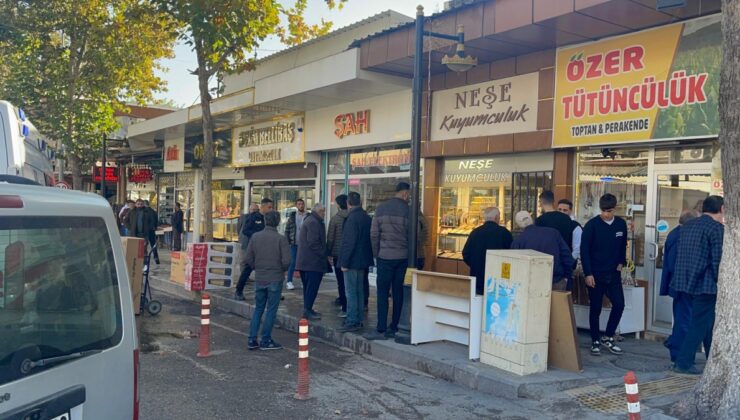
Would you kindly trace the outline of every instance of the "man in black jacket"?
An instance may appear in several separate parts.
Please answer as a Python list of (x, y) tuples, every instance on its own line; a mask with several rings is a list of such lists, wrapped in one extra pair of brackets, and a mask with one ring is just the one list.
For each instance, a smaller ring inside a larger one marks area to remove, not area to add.
[(148, 200), (144, 200), (145, 206), (144, 208), (145, 214), (149, 219), (149, 228), (147, 236), (150, 246), (154, 249), (153, 254), (156, 265), (160, 265), (160, 261), (157, 248), (155, 247), (156, 243), (156, 230), (158, 226), (158, 216), (156, 211), (152, 209)]
[(171, 215), (172, 238), (172, 251), (181, 251), (182, 245), (182, 236), (184, 229), (184, 214), (181, 208), (181, 204), (176, 202), (175, 207), (175, 212)]
[(535, 220), (535, 225), (540, 226), (553, 228), (558, 231), (568, 247), (572, 251), (573, 224), (569, 216), (560, 212), (555, 209), (555, 201), (554, 192), (545, 189), (539, 196), (541, 211), (542, 209), (542, 215)]
[(298, 235), (298, 247), (296, 263), (296, 270), (300, 271), (304, 295), (304, 317), (311, 321), (320, 319), (322, 315), (312, 309), (317, 296), (323, 276), (329, 271), (329, 261), (326, 251), (326, 229), (324, 221), (326, 210), (322, 203), (318, 203), (313, 206), (312, 212), (305, 218)]
[[(614, 215), (617, 204), (617, 200), (614, 195), (607, 193), (600, 198), (599, 203), (601, 214), (588, 221), (583, 230), (581, 253), (582, 264), (590, 302), (589, 322), (592, 342), (591, 351), (592, 355), (600, 355), (600, 345), (604, 345), (609, 351), (615, 354), (622, 354), (622, 349), (616, 345), (613, 337), (620, 321), (624, 308), (624, 298), (621, 277), (621, 271), (626, 262), (627, 226), (624, 220)], [(603, 297), (605, 293), (612, 305), (611, 311), (606, 328), (605, 335), (600, 337), (600, 319)]]
[(504, 249), (509, 249), (513, 240), (511, 233), (505, 228), (500, 226), (500, 212), (498, 208), (494, 207), (489, 207), (484, 210), (484, 224), (474, 229), (469, 236), (467, 241), (463, 249), (463, 258), (465, 262), (470, 268), (470, 276), (476, 277), (476, 294), (483, 294), (484, 288), (484, 277), (486, 257), (487, 250)]
[(345, 276), (345, 290), (347, 301), (347, 317), (344, 325), (339, 331), (344, 332), (361, 330), (362, 324), (364, 303), (363, 278), (365, 273), (373, 263), (373, 256), (370, 235), (372, 220), (361, 205), (361, 196), (354, 191), (348, 194), (348, 202), (350, 209), (349, 213), (344, 223), (338, 264)]
[[(244, 221), (243, 225), (240, 232), (240, 239), (242, 238), (247, 242), (242, 242), (242, 248), (246, 248), (253, 234), (263, 230), (265, 226), (264, 219), (264, 215), (273, 210), (273, 201), (268, 198), (262, 198), (259, 212), (252, 213), (248, 214)], [(243, 293), (246, 283), (250, 276), (253, 270), (250, 265), (244, 263), (241, 274), (236, 287), (234, 299), (242, 301), (245, 300)]]

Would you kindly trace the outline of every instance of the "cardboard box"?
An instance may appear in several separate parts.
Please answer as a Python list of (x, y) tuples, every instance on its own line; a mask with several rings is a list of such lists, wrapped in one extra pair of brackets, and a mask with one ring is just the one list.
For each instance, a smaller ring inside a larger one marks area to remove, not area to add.
[(170, 281), (181, 284), (185, 285), (185, 276), (187, 260), (186, 252), (171, 251), (171, 274)]
[(146, 251), (146, 244), (145, 239), (133, 237), (122, 237), (121, 240), (127, 269), (129, 276), (131, 287), (133, 308), (135, 314), (139, 314), (143, 279), (143, 271), (144, 259)]
[(238, 251), (238, 244), (232, 243), (196, 243), (188, 245), (185, 275), (185, 289), (194, 291), (229, 288), (235, 285)]

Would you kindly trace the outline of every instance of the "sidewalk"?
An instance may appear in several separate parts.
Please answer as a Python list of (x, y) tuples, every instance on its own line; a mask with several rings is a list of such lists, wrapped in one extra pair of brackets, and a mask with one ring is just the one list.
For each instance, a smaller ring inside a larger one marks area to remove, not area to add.
[[(342, 320), (337, 315), (340, 309), (333, 304), (337, 294), (335, 279), (325, 277), (314, 308), (322, 314), (322, 319), (311, 323), (310, 328), (311, 335), (361, 354), (366, 354), (383, 361), (417, 371), (495, 396), (509, 398), (527, 398), (539, 400), (566, 389), (570, 395), (587, 405), (594, 397), (590, 394), (603, 396), (609, 390), (622, 394), (615, 404), (623, 406), (623, 376), (629, 370), (634, 370), (641, 384), (657, 380), (655, 396), (664, 406), (680, 398), (680, 392), (690, 389), (696, 378), (676, 377), (669, 372), (670, 362), (667, 351), (660, 342), (625, 337), (620, 344), (626, 353), (619, 357), (604, 351), (600, 356), (590, 356), (590, 339), (586, 331), (579, 331), (580, 348), (583, 365), (583, 373), (575, 373), (552, 368), (544, 373), (521, 377), (481, 363), (467, 360), (467, 347), (447, 342), (429, 343), (416, 346), (398, 344), (391, 340), (368, 341), (360, 334), (373, 331), (376, 318), (376, 300), (373, 286), (371, 288), (368, 317), (365, 322), (365, 330), (359, 333), (338, 333)], [(234, 290), (209, 291), (212, 306), (250, 319), (254, 307), (253, 281), (249, 281), (245, 292), (246, 302), (233, 300)], [(302, 291), (298, 280), (295, 291), (284, 290), (285, 299), (280, 306), (277, 323), (282, 329), (297, 332), (302, 308)], [(186, 291), (181, 285), (169, 281), (169, 252), (162, 252), (162, 265), (155, 269), (150, 278), (156, 294), (159, 290), (185, 299), (199, 300), (199, 293)], [(697, 355), (697, 362), (704, 359)]]

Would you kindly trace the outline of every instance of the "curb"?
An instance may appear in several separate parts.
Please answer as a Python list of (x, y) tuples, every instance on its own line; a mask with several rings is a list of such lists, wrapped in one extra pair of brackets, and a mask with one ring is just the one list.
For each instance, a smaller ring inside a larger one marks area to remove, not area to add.
[[(430, 354), (415, 346), (398, 344), (393, 341), (370, 341), (359, 335), (351, 333), (338, 333), (336, 329), (312, 323), (309, 330), (310, 335), (336, 346), (345, 348), (359, 354), (367, 354), (377, 360), (433, 376), (467, 388), (497, 397), (508, 398), (524, 398), (538, 400), (552, 393), (593, 383), (595, 378), (559, 371), (548, 377), (520, 377), (489, 366), (481, 369), (477, 362), (467, 361), (451, 360), (442, 355)], [(210, 294), (211, 307), (249, 319), (254, 309), (254, 304), (238, 301), (215, 294)], [(201, 292), (186, 291), (180, 284), (150, 276), (151, 286), (162, 292), (199, 303)], [(278, 313), (275, 322), (284, 330), (298, 333), (299, 317)]]

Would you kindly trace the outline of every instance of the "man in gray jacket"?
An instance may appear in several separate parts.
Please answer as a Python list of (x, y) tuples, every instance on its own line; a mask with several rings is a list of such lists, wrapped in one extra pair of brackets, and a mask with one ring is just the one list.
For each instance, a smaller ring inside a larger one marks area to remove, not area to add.
[[(397, 184), (395, 197), (388, 200), (379, 205), (372, 221), (370, 236), (373, 254), (377, 260), (377, 305), (378, 315), (377, 328), (375, 332), (367, 336), (368, 339), (394, 338), (397, 331), (403, 304), (403, 286), (406, 270), (408, 266), (408, 235), (410, 211), (408, 201), (410, 185), (404, 181)], [(389, 292), (392, 288), (393, 301), (392, 320), (390, 326), (387, 325)]]
[[(271, 335), (281, 296), (283, 279), (286, 271), (291, 261), (290, 247), (286, 238), (277, 232), (277, 227), (280, 222), (280, 214), (275, 211), (271, 211), (264, 215), (265, 223), (265, 228), (251, 236), (246, 252), (246, 263), (255, 270), (255, 295), (256, 305), (252, 317), (248, 345), (249, 350), (277, 350), (283, 347), (272, 339)], [(261, 333), (261, 342), (257, 341), (262, 316), (267, 305), (267, 311)]]

